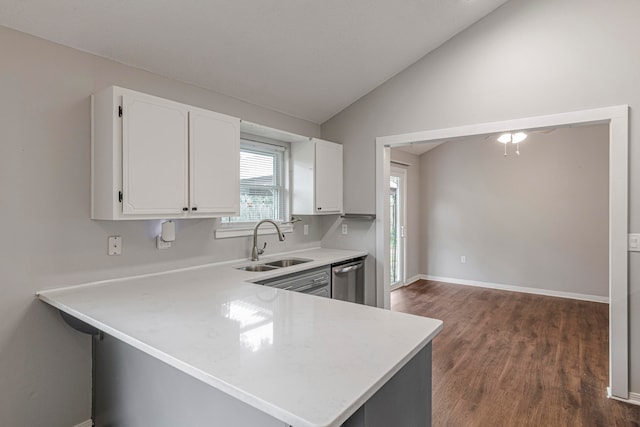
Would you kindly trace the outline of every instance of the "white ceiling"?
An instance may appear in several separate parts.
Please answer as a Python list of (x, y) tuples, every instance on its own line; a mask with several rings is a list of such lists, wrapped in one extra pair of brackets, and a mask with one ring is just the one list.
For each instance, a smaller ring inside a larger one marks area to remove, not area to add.
[(501, 0), (176, 0), (0, 0), (0, 24), (62, 44), (189, 83), (317, 123), (322, 123), (388, 79), (507, 1)]

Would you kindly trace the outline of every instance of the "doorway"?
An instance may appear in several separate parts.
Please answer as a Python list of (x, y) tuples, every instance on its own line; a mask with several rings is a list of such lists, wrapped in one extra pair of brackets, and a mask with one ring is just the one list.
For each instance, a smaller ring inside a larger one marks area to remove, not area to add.
[(407, 175), (406, 169), (395, 166), (391, 166), (390, 173), (389, 189), (390, 211), (389, 221), (390, 239), (390, 276), (389, 281), (391, 290), (398, 288), (404, 284), (406, 276), (406, 263), (405, 259), (406, 245), (406, 190)]
[(609, 124), (609, 130), (609, 289), (609, 354), (609, 386), (606, 391), (610, 397), (625, 401), (629, 401), (629, 352), (628, 321), (629, 317), (628, 300), (628, 184), (629, 106), (618, 106), (480, 124), (410, 133), (376, 138), (376, 255), (382, 262), (377, 263), (376, 280), (376, 296), (379, 307), (390, 308), (389, 264), (390, 254), (388, 218), (390, 214), (389, 202), (390, 158), (390, 148), (417, 143), (433, 144), (465, 137), (525, 130), (529, 131), (589, 124)]

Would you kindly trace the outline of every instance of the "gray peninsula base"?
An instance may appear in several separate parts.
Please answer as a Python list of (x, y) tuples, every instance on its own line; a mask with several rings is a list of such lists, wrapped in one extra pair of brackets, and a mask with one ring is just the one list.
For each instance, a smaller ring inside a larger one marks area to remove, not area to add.
[[(131, 346), (105, 334), (94, 335), (94, 403), (93, 414), (95, 427), (137, 427), (144, 426), (167, 427), (200, 427), (204, 426), (221, 427), (285, 427), (289, 425), (198, 380)], [(421, 350), (381, 388), (340, 426), (345, 427), (387, 427), (392, 426), (415, 427), (431, 427), (431, 387), (432, 351), (430, 343)]]

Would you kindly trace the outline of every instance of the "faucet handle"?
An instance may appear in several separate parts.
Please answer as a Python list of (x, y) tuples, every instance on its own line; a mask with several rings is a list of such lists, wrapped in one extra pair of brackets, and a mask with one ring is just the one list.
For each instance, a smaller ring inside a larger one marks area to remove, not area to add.
[(267, 241), (266, 243), (265, 241), (263, 247), (258, 249), (258, 255), (262, 255), (264, 252), (267, 245)]

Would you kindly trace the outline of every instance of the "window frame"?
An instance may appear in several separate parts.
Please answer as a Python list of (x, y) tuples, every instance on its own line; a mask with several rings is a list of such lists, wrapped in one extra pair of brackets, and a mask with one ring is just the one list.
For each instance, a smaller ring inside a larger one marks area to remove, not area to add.
[[(275, 150), (282, 151), (282, 166), (281, 170), (282, 176), (282, 188), (281, 195), (284, 199), (283, 206), (284, 212), (281, 219), (275, 220), (280, 225), (290, 217), (291, 208), (290, 185), (290, 159), (291, 145), (289, 142), (281, 141), (250, 134), (241, 133), (240, 143), (241, 151), (243, 147), (252, 146), (258, 149), (268, 149), (270, 145)], [(224, 222), (219, 218), (217, 227), (215, 231), (215, 238), (239, 237), (252, 235), (255, 227), (259, 221)], [(260, 227), (258, 235), (271, 234), (275, 234), (276, 231), (274, 227)], [(293, 224), (285, 224), (280, 226), (282, 232), (289, 233), (293, 231)]]

